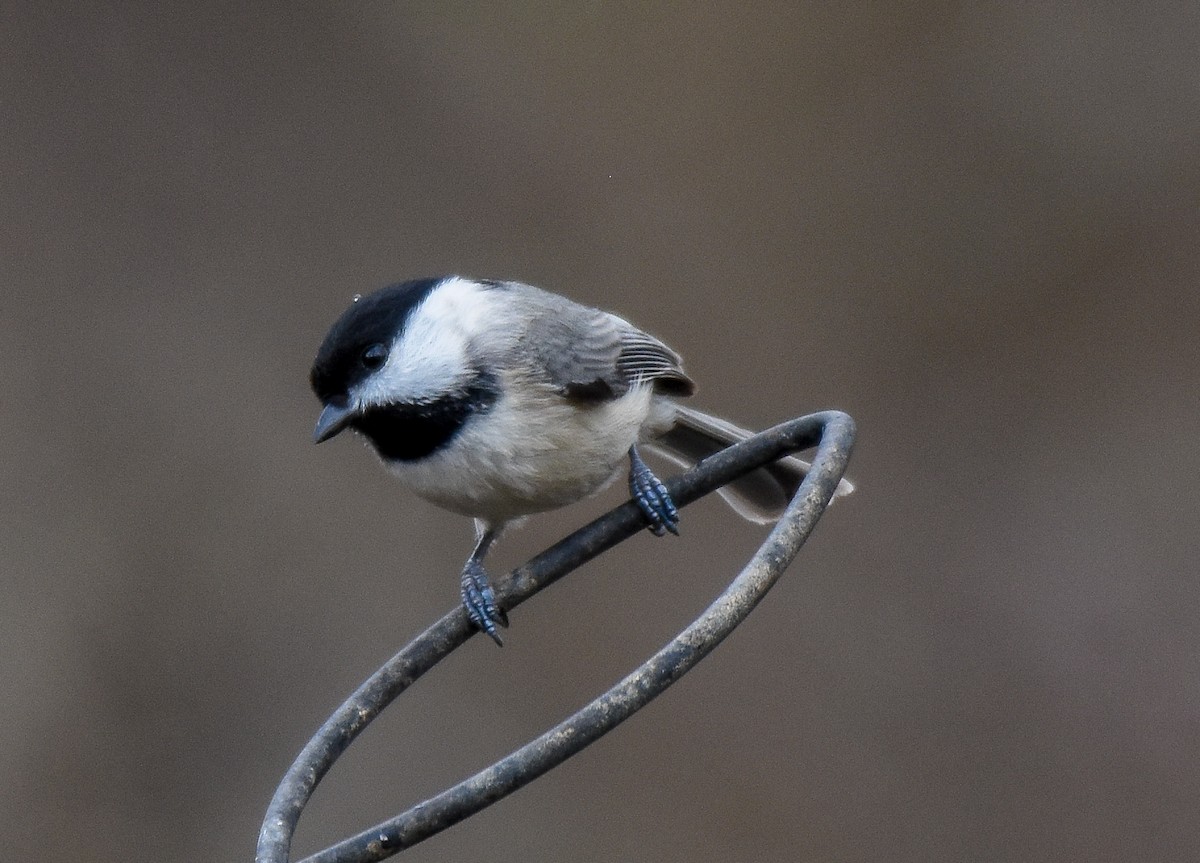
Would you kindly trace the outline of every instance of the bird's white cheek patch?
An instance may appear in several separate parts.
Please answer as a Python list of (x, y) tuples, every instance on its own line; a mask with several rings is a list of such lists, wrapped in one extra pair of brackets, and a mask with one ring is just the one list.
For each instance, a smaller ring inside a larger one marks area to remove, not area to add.
[(413, 313), (401, 335), (392, 346), (387, 363), (358, 387), (354, 395), (358, 404), (362, 405), (431, 400), (449, 392), (472, 372), (467, 350), (469, 335), (484, 325), (491, 304), (488, 291), (469, 281), (455, 277), (441, 284)]

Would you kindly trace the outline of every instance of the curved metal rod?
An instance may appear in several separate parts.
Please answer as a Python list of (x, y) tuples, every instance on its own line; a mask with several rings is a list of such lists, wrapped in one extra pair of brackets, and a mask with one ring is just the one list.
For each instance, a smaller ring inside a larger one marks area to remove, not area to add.
[[(684, 506), (780, 456), (820, 444), (811, 469), (787, 510), (745, 568), (705, 612), (637, 670), (575, 714), (495, 764), (408, 811), (306, 859), (303, 863), (356, 863), (385, 859), (472, 815), (553, 768), (625, 720), (686, 673), (746, 618), (796, 555), (830, 501), (847, 464), (856, 432), (852, 418), (842, 412), (830, 411), (795, 419), (767, 430), (710, 457), (685, 474), (666, 483), (677, 505)], [(287, 863), (297, 820), (319, 781), (367, 724), (412, 683), (475, 633), (460, 607), (440, 619), (377, 671), (328, 719), (302, 751), (276, 790), (260, 831), (256, 863)], [(500, 606), (510, 610), (580, 565), (646, 527), (638, 506), (629, 501), (589, 524), (525, 564), (496, 586)]]

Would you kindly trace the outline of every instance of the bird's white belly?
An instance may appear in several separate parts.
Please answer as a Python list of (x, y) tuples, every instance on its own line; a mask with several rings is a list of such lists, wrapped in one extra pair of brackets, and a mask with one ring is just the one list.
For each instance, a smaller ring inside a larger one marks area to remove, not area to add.
[(431, 456), (417, 462), (395, 462), (388, 464), (395, 475), (422, 497), (446, 509), (497, 524), (526, 515), (563, 506), (599, 491), (624, 467), (627, 451), (639, 438), (653, 410), (650, 387), (636, 387), (618, 399), (595, 405), (580, 406), (549, 390), (513, 387), (484, 414), (471, 418), (453, 440)]

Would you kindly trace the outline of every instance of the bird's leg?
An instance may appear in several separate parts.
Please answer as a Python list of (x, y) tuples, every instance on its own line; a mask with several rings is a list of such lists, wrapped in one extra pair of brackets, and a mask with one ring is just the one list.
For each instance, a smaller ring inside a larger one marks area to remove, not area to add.
[(508, 620), (505, 611), (497, 606), (494, 592), (487, 573), (482, 564), (483, 559), (499, 534), (499, 530), (476, 519), (477, 542), (463, 569), (461, 579), (461, 596), (463, 605), (469, 618), (474, 625), (501, 646), (503, 642), (497, 631), (497, 626), (508, 627)]
[(649, 529), (657, 536), (662, 536), (668, 531), (678, 536), (678, 511), (666, 488), (642, 459), (635, 444), (629, 450), (630, 465), (629, 486), (631, 495), (650, 522)]

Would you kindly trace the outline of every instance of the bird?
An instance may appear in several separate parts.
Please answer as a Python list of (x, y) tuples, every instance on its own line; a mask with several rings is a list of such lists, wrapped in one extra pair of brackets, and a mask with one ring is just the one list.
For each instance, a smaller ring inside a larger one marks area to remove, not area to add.
[[(498, 629), (509, 625), (482, 561), (503, 531), (531, 515), (555, 509), (598, 493), (628, 467), (628, 488), (655, 536), (679, 533), (679, 514), (668, 490), (642, 458), (642, 446), (686, 467), (753, 434), (729, 422), (680, 403), (697, 389), (677, 353), (663, 342), (616, 315), (524, 283), (451, 275), (407, 280), (356, 298), (332, 325), (319, 348), (310, 372), (310, 383), (322, 406), (312, 439), (321, 444), (349, 428), (367, 441), (393, 475), (419, 496), (441, 508), (475, 519), (475, 544), (460, 574), (460, 600), (472, 625), (502, 645)], [(778, 520), (810, 466), (789, 455), (718, 490), (739, 515), (759, 524)], [(838, 496), (854, 488), (843, 479)]]

